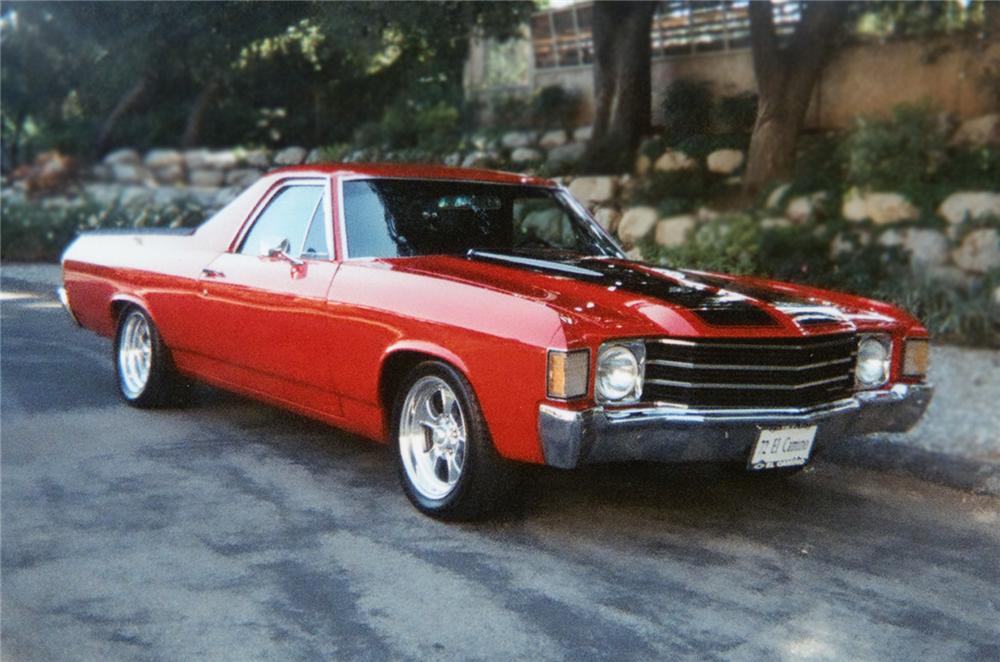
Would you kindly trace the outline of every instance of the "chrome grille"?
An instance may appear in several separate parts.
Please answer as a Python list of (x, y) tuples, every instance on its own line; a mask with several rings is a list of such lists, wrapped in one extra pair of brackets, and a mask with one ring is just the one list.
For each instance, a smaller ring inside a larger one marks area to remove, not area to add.
[(727, 407), (809, 407), (849, 397), (853, 388), (858, 339), (855, 333), (790, 338), (716, 339), (660, 339), (647, 341), (643, 400), (704, 408)]

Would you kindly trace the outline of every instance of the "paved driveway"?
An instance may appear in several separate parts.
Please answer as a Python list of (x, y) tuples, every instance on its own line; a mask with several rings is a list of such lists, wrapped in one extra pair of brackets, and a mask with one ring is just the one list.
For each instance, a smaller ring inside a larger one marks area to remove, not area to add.
[(823, 464), (785, 483), (762, 482), (721, 470), (646, 466), (593, 468), (575, 472), (531, 470), (505, 518), (482, 525), (444, 525), (417, 514), (401, 496), (386, 449), (287, 413), (206, 388), (189, 409), (148, 413), (123, 406), (116, 395), (107, 342), (74, 327), (50, 299), (8, 291), (2, 306), (2, 649), (4, 660), (598, 659), (1000, 659), (1000, 499), (952, 491), (907, 478)]

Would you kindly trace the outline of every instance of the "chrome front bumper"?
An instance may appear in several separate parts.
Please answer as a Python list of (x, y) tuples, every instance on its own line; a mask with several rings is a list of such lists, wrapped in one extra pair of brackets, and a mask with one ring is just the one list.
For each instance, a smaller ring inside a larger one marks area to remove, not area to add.
[(761, 430), (765, 428), (817, 425), (813, 451), (830, 440), (875, 432), (905, 432), (919, 420), (933, 395), (933, 387), (925, 384), (915, 385), (897, 384), (890, 389), (857, 393), (854, 397), (808, 409), (750, 409), (696, 410), (665, 406), (641, 406), (619, 409), (596, 407), (581, 411), (573, 411), (543, 404), (539, 409), (538, 427), (546, 464), (562, 468), (571, 468), (581, 464), (633, 460), (668, 462), (746, 460)]

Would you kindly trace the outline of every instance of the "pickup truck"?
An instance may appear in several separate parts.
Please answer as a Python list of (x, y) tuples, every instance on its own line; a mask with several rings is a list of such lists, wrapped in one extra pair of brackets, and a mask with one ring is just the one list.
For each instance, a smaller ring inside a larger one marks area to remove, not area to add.
[(165, 407), (181, 401), (194, 379), (284, 407), (376, 441), (392, 444), (404, 493), (424, 513), (447, 520), (481, 517), (504, 504), (523, 462), (570, 469), (584, 463), (639, 460), (740, 462), (751, 472), (789, 473), (801, 468), (829, 441), (880, 431), (905, 431), (920, 418), (933, 392), (927, 383), (928, 333), (913, 317), (888, 304), (804, 286), (634, 262), (565, 189), (549, 180), (509, 173), (428, 166), (354, 165), (294, 166), (269, 173), (197, 229), (183, 233), (84, 233), (64, 252), (62, 301), (79, 324), (113, 340), (118, 385), (125, 402), (136, 407)]

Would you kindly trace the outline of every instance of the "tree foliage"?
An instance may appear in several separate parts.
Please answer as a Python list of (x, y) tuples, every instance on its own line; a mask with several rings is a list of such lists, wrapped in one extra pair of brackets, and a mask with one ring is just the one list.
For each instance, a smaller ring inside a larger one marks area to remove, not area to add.
[(998, 3), (978, 1), (959, 3), (918, 0), (907, 2), (880, 0), (873, 2), (826, 2), (810, 0), (801, 3), (802, 18), (791, 37), (783, 43), (775, 30), (771, 0), (750, 0), (750, 19), (752, 56), (759, 97), (757, 116), (753, 131), (744, 185), (748, 192), (763, 190), (769, 183), (792, 176), (798, 138), (813, 90), (825, 64), (847, 39), (884, 39), (895, 37), (924, 38), (934, 34), (985, 29), (979, 38), (996, 38), (996, 32), (990, 33)]
[(471, 33), (502, 38), (512, 36), (533, 5), (529, 3), (414, 2), (156, 2), (5, 2), (0, 30), (4, 166), (9, 167), (35, 151), (54, 148), (76, 154), (98, 154), (116, 145), (234, 144), (330, 143), (348, 139), (360, 123), (379, 117), (393, 105), (411, 109), (461, 103), (461, 74)]

